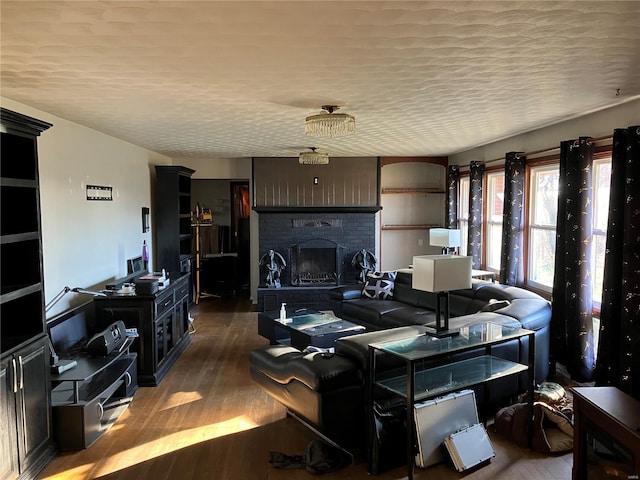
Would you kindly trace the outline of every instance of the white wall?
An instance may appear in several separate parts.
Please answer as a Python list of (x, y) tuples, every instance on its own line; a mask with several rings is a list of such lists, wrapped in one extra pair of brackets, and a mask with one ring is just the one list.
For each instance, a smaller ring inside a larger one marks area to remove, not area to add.
[(640, 99), (636, 98), (632, 101), (571, 120), (529, 132), (473, 149), (448, 156), (450, 164), (467, 165), (472, 161), (488, 161), (503, 158), (507, 152), (514, 151), (530, 152), (552, 147), (559, 147), (561, 141), (573, 139), (583, 136), (598, 138), (612, 135), (615, 128), (625, 128), (629, 126), (640, 124)]
[[(171, 164), (171, 159), (157, 154), (77, 124), (1, 97), (1, 105), (5, 108), (52, 123), (52, 127), (40, 136), (38, 142), (44, 269), (45, 304), (66, 286), (102, 289), (109, 280), (126, 275), (126, 259), (141, 255), (143, 240), (153, 249), (151, 232), (143, 234), (141, 224), (141, 207), (151, 207), (151, 172), (154, 164)], [(86, 201), (86, 185), (112, 186), (113, 190), (113, 201)], [(88, 296), (69, 293), (48, 312), (47, 317), (89, 300)]]
[(252, 165), (251, 158), (226, 159), (222, 158), (173, 158), (173, 164), (180, 165), (193, 169), (195, 172), (192, 178), (197, 179), (218, 179), (241, 180), (250, 180), (252, 177)]

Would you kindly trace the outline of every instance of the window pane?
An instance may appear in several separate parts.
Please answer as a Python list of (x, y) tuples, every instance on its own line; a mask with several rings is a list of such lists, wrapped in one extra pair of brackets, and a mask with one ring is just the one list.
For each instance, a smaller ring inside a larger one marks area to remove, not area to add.
[(489, 269), (498, 270), (500, 269), (501, 256), (502, 224), (489, 224), (488, 226), (487, 243), (492, 247), (487, 249), (486, 267)]
[(527, 283), (544, 291), (551, 292), (553, 284), (555, 261), (555, 248), (559, 176), (559, 164), (534, 167), (530, 169), (529, 194), (530, 209)]
[(593, 219), (593, 246), (592, 253), (593, 257), (592, 261), (593, 283), (593, 301), (599, 309), (602, 298), (606, 242), (606, 236), (608, 224), (609, 202), (611, 175), (611, 158), (594, 160), (593, 194), (594, 212)]
[(608, 220), (609, 202), (611, 175), (611, 166), (610, 159), (594, 162), (594, 222), (594, 228), (606, 232)]
[(487, 218), (485, 224), (486, 232), (485, 239), (486, 243), (485, 254), (485, 264), (486, 268), (499, 271), (501, 258), (502, 231), (504, 196), (504, 172), (487, 173)]
[(594, 235), (593, 238), (594, 273), (593, 282), (593, 301), (599, 305), (601, 304), (603, 287), (604, 267), (606, 243), (606, 234), (604, 235)]
[(469, 177), (464, 177), (460, 179), (459, 193), (458, 210), (458, 219), (468, 220), (469, 214), (469, 185), (470, 187)]
[(469, 177), (465, 176), (460, 179), (458, 207), (458, 227), (461, 231), (461, 245), (459, 251), (461, 255), (467, 255), (468, 229), (469, 205), (469, 188), (470, 184)]
[(550, 290), (553, 286), (555, 255), (555, 243), (556, 235), (555, 230), (532, 228), (529, 249), (529, 281), (546, 287)]
[(460, 255), (465, 256), (467, 255), (468, 231), (468, 223), (465, 219), (459, 222), (459, 227), (461, 234), (461, 245), (459, 249)]
[(532, 169), (531, 180), (532, 223), (536, 225), (546, 225), (555, 226), (557, 218), (558, 186), (559, 178), (559, 170), (557, 166), (553, 167), (546, 166), (540, 168)]
[(490, 203), (489, 212), (489, 220), (495, 222), (502, 222), (504, 195), (504, 174), (489, 175), (489, 199)]

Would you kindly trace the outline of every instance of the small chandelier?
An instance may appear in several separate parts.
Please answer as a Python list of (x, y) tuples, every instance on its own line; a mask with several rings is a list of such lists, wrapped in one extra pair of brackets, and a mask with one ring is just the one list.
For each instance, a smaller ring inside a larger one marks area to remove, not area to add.
[(314, 136), (318, 137), (323, 136), (335, 137), (351, 135), (355, 134), (355, 118), (349, 114), (339, 113), (333, 113), (340, 107), (326, 105), (321, 108), (325, 111), (319, 114), (306, 117), (305, 128), (305, 134), (309, 136)]
[(309, 165), (324, 165), (329, 163), (329, 157), (327, 153), (321, 152), (317, 152), (315, 147), (309, 147), (311, 151), (309, 152), (301, 152), (299, 155), (299, 163)]

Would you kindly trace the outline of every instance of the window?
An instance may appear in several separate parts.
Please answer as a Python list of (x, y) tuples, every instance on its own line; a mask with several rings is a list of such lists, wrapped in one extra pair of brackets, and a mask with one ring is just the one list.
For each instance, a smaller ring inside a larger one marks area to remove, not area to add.
[(529, 187), (529, 203), (530, 207), (528, 231), (528, 262), (527, 283), (535, 288), (551, 293), (553, 285), (555, 258), (555, 246), (558, 194), (559, 172), (559, 164), (534, 167), (530, 168)]
[[(528, 262), (527, 284), (537, 289), (551, 293), (552, 289), (555, 263), (555, 249), (559, 172), (558, 164), (530, 167), (529, 188)], [(593, 215), (593, 226), (591, 270), (593, 289), (594, 308), (599, 311), (602, 295), (604, 267), (609, 206), (609, 197), (611, 174), (611, 159), (610, 156), (593, 160), (593, 189), (592, 193)]]
[(504, 171), (487, 173), (486, 178), (487, 187), (486, 192), (486, 203), (487, 209), (486, 213), (485, 250), (485, 267), (488, 269), (498, 271), (500, 270), (501, 254), (504, 196)]
[(593, 160), (593, 242), (592, 246), (593, 286), (593, 299), (595, 308), (599, 310), (601, 305), (603, 285), (604, 263), (605, 259), (606, 241), (608, 221), (611, 174), (611, 157)]
[(468, 240), (469, 207), (470, 180), (469, 176), (460, 177), (458, 205), (458, 227), (461, 232), (461, 238), (460, 255), (467, 256)]
[[(533, 289), (551, 294), (553, 287), (555, 263), (556, 229), (559, 186), (559, 157), (547, 157), (537, 163), (528, 165), (528, 182), (526, 187), (528, 210), (525, 226), (525, 254), (527, 261), (526, 265), (525, 284)], [(601, 307), (609, 207), (611, 172), (611, 151), (603, 149), (595, 154), (592, 168), (593, 178), (592, 201), (593, 209), (591, 274), (592, 277), (594, 312), (596, 316)], [(484, 268), (496, 271), (500, 270), (501, 260), (502, 230), (505, 180), (504, 171), (492, 170), (485, 173), (485, 214), (483, 226), (484, 258)], [(460, 250), (461, 255), (468, 255), (467, 245), (468, 241), (470, 180), (468, 176), (460, 176), (458, 210), (458, 227), (461, 231), (462, 244)]]

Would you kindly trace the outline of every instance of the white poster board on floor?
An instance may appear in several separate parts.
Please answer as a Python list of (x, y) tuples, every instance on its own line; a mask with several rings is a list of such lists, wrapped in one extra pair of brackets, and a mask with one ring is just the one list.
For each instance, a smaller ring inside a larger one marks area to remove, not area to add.
[(414, 412), (418, 443), (418, 453), (416, 457), (416, 465), (422, 468), (438, 463), (444, 460), (442, 445), (445, 439), (451, 434), (471, 425), (479, 423), (474, 390), (464, 390), (459, 392), (450, 394), (423, 402), (415, 405)]

